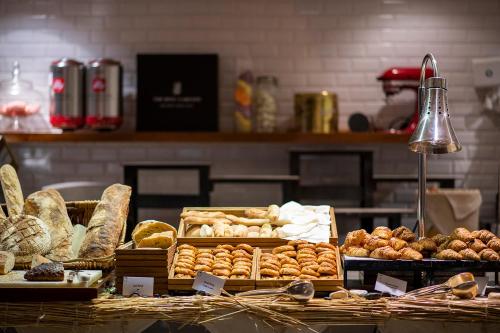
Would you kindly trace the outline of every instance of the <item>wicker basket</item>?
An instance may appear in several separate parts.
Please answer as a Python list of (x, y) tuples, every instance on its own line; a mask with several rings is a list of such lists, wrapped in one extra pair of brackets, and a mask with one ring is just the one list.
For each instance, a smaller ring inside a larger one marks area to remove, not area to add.
[[(104, 257), (90, 259), (86, 258), (78, 258), (63, 262), (65, 269), (80, 270), (88, 270), (95, 269), (109, 271), (115, 268), (115, 254)], [(99, 201), (95, 200), (88, 200), (84, 201), (77, 201), (67, 202), (66, 205), (68, 214), (73, 225), (79, 224), (87, 226)], [(120, 235), (119, 243), (116, 247), (123, 245), (124, 243), (126, 232), (126, 224), (125, 222)], [(15, 265), (15, 269), (29, 269), (31, 264), (32, 263), (20, 263)]]

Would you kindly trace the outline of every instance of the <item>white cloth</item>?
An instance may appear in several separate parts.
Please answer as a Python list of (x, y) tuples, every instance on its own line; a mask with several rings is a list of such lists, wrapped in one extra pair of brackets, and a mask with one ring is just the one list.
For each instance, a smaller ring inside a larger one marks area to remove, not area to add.
[(279, 221), (288, 223), (284, 225), (281, 230), (284, 234), (284, 238), (288, 240), (306, 240), (312, 243), (327, 242), (329, 241), (330, 233), (330, 226), (331, 222), (330, 215), (330, 207), (325, 205), (317, 206), (303, 206), (296, 202), (292, 201), (280, 207)]
[(451, 234), (456, 227), (464, 227), (470, 230), (477, 230), (479, 227), (479, 212), (482, 201), (481, 192), (476, 189), (441, 189), (434, 191), (428, 191), (426, 197), (426, 215), (429, 217), (430, 221), (439, 232), (443, 234)]

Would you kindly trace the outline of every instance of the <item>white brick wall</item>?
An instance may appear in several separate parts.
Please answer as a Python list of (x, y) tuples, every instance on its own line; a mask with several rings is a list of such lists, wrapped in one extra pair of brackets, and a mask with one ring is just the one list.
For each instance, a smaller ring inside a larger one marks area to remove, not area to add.
[[(81, 1), (71, 0), (0, 0), (0, 78), (8, 77), (11, 63), (15, 59), (21, 62), (24, 78), (33, 80), (40, 91), (47, 92), (46, 77), (50, 61), (63, 56), (76, 57), (84, 61), (101, 56), (116, 57), (125, 65), (126, 119), (125, 129), (134, 128), (135, 54), (143, 52), (215, 52), (220, 55), (221, 71), (220, 93), (221, 97), (220, 124), (223, 131), (232, 131), (232, 89), (240, 64), (250, 62), (256, 75), (273, 74), (281, 80), (279, 124), (290, 124), (293, 117), (292, 98), (295, 92), (327, 89), (339, 93), (340, 126), (345, 129), (349, 113), (358, 111), (376, 116), (384, 106), (384, 96), (376, 77), (389, 66), (418, 66), (426, 51), (434, 52), (450, 86), (450, 107), (457, 134), (464, 145), (464, 152), (430, 161), (430, 169), (436, 172), (453, 172), (462, 178), (465, 186), (482, 188), (485, 199), (482, 216), (492, 219), (494, 215), (493, 203), (497, 165), (500, 161), (500, 148), (496, 146), (500, 139), (500, 115), (482, 112), (471, 82), (471, 57), (500, 56), (500, 0), (385, 1), (379, 0), (265, 0), (248, 1), (238, 0), (144, 0), (140, 1), (110, 0)], [(287, 172), (286, 145), (277, 145), (266, 155), (256, 146), (244, 145), (248, 159), (242, 159), (240, 145), (229, 146), (233, 157), (229, 162), (224, 160), (228, 146), (184, 146), (138, 144), (129, 149), (127, 145), (103, 144), (96, 150), (94, 145), (31, 145), (16, 145), (17, 154), (23, 156), (26, 188), (33, 190), (49, 182), (88, 178), (117, 181), (121, 179), (120, 161), (135, 159), (179, 159), (211, 159), (215, 172)], [(417, 157), (406, 152), (405, 146), (385, 145), (376, 147), (376, 173), (415, 172)], [(405, 205), (413, 189), (402, 184), (400, 194), (383, 196), (382, 204)], [(48, 162), (57, 172), (37, 172), (36, 163)]]

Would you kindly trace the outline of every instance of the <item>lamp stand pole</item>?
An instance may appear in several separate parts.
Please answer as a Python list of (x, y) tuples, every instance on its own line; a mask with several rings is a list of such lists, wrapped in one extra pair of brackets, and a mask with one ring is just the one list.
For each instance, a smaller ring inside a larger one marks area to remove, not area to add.
[(419, 239), (424, 238), (425, 236), (425, 212), (426, 184), (427, 162), (426, 164), (427, 157), (426, 153), (418, 153), (418, 195), (417, 208), (418, 230), (418, 235)]

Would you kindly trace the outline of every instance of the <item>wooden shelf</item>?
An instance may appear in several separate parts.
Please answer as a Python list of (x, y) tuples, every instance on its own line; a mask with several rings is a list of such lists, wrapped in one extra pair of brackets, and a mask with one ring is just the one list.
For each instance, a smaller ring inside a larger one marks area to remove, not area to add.
[(383, 132), (368, 132), (362, 133), (344, 132), (332, 134), (281, 133), (235, 133), (213, 132), (113, 132), (109, 133), (87, 132), (68, 132), (60, 134), (5, 134), (6, 142), (11, 143), (36, 142), (45, 143), (56, 142), (173, 142), (220, 143), (233, 143), (237, 142), (246, 143), (284, 143), (307, 144), (348, 144), (407, 143), (409, 139), (409, 134), (391, 134)]

